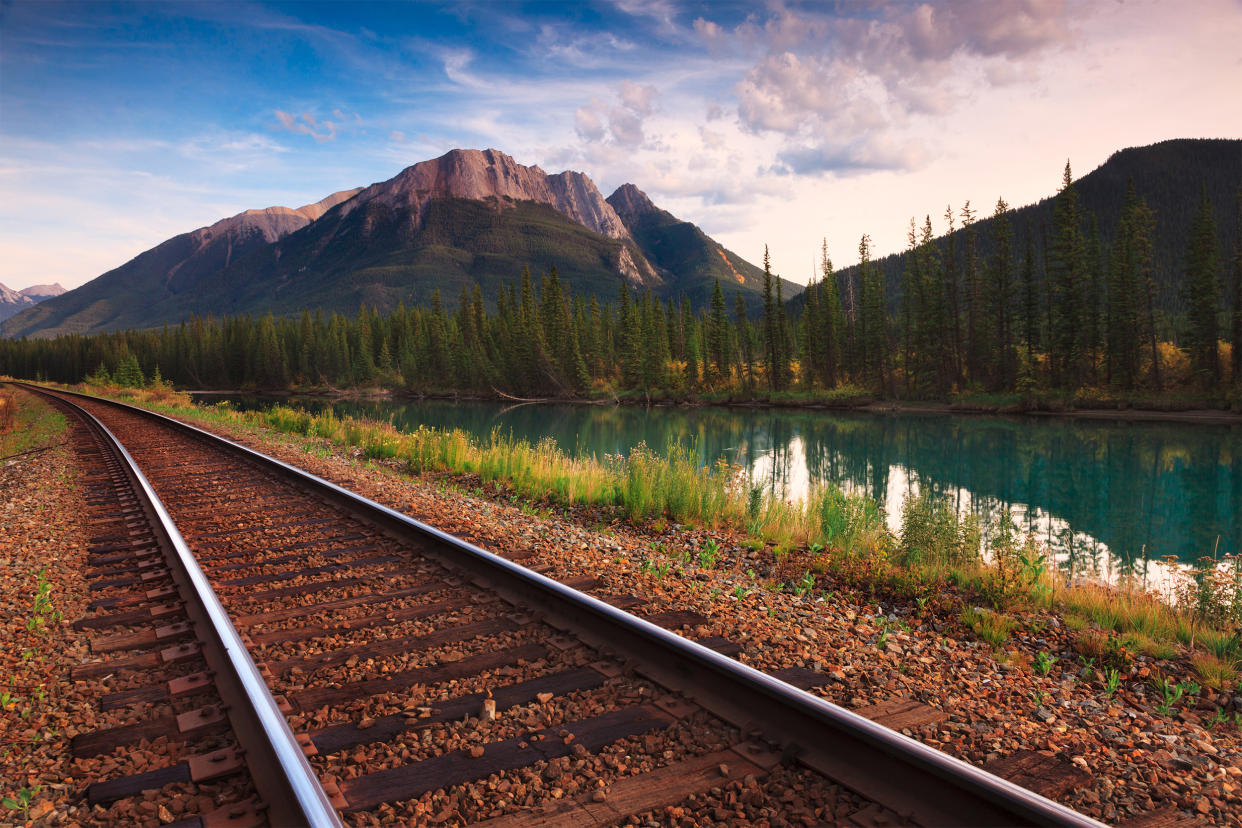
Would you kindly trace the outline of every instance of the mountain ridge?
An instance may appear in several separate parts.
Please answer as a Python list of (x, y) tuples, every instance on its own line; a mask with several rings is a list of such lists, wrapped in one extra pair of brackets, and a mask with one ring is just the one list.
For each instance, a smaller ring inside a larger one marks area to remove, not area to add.
[(457, 150), (407, 167), (386, 181), (338, 193), (307, 207), (250, 210), (168, 240), (39, 309), (31, 308), (0, 324), (1, 336), (46, 336), (152, 326), (198, 314), (257, 313), (293, 314), (312, 306), (353, 314), (361, 301), (382, 308), (431, 301), (436, 288), (452, 303), (462, 288), (481, 287), (490, 305), (502, 284), (518, 278), (524, 265), (547, 273), (554, 266), (572, 292), (611, 301), (622, 285), (632, 290), (653, 290), (661, 299), (687, 294), (698, 308), (708, 301), (714, 277), (753, 294), (762, 286), (762, 271), (707, 237), (698, 228), (659, 209), (632, 184), (617, 189), (634, 200), (627, 212), (634, 226), (622, 218), (585, 173), (568, 170), (550, 176), (537, 166), (523, 166), (499, 150)]
[(0, 283), (0, 323), (28, 308), (32, 307), (47, 299), (63, 294), (67, 291), (58, 283), (36, 285), (20, 290), (13, 290)]

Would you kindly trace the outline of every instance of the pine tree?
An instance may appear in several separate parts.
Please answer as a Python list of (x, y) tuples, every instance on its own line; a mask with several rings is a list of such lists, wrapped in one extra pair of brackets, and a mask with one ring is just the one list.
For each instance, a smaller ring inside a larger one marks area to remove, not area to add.
[(782, 284), (778, 275), (776, 280), (776, 298), (777, 314), (776, 323), (777, 335), (776, 339), (777, 349), (775, 359), (778, 381), (778, 390), (788, 390), (791, 383), (791, 362), (789, 342), (789, 330), (787, 316), (782, 296)]
[[(456, 378), (453, 369), (453, 352), (450, 345), (450, 334), (448, 322), (443, 306), (439, 287), (433, 291), (431, 315), (429, 329), (429, 349), (430, 362), (428, 375), (434, 385), (451, 388)], [(362, 364), (360, 356), (358, 364)]]
[(284, 389), (288, 383), (285, 366), (285, 358), (278, 341), (274, 317), (270, 313), (259, 325), (255, 355), (255, 363), (254, 382), (260, 387), (268, 389)]
[(988, 304), (993, 326), (990, 347), (994, 388), (1001, 389), (1011, 387), (1016, 371), (1016, 361), (1013, 349), (1013, 289), (1012, 258), (1013, 234), (1009, 221), (1009, 205), (1000, 197), (995, 208), (992, 225), (994, 251), (988, 270)]
[(907, 236), (908, 245), (905, 256), (906, 267), (902, 277), (902, 287), (900, 301), (900, 319), (902, 342), (902, 368), (907, 398), (912, 397), (916, 375), (921, 380), (922, 349), (921, 332), (925, 310), (921, 302), (923, 276), (918, 246), (917, 225), (912, 215)]
[(863, 383), (873, 387), (884, 393), (886, 387), (887, 345), (887, 318), (884, 279), (878, 269), (872, 265), (870, 258), (870, 237), (864, 233), (859, 246), (860, 262), (858, 268), (860, 288), (860, 306), (858, 315), (857, 330), (859, 376)]
[(1028, 217), (1026, 224), (1025, 239), (1025, 249), (1021, 279), (1022, 285), (1022, 340), (1028, 350), (1028, 356), (1041, 348), (1040, 329), (1040, 293), (1036, 276), (1036, 264), (1033, 240), (1034, 231), (1031, 221)]
[(1104, 309), (1104, 288), (1105, 280), (1102, 257), (1102, 251), (1098, 224), (1095, 214), (1089, 216), (1089, 226), (1085, 250), (1085, 287), (1087, 294), (1085, 305), (1085, 331), (1084, 348), (1089, 364), (1092, 380), (1098, 381), (1100, 354), (1103, 339), (1102, 320)]
[(634, 306), (628, 289), (624, 285), (619, 288), (619, 324), (621, 340), (621, 365), (623, 378), (629, 387), (639, 387), (643, 379), (641, 324), (640, 312)]
[(1054, 369), (1053, 384), (1075, 389), (1083, 382), (1083, 299), (1084, 273), (1080, 207), (1068, 160), (1054, 208), (1053, 242), (1048, 263), (1048, 279), (1051, 290), (1050, 360)]
[(978, 258), (977, 230), (974, 225), (976, 215), (968, 200), (961, 211), (964, 242), (964, 278), (965, 288), (967, 353), (966, 357), (967, 373), (971, 383), (980, 382), (985, 378), (984, 355), (988, 350), (986, 322), (987, 317), (982, 277), (980, 273)]
[(748, 392), (753, 392), (753, 369), (754, 357), (747, 314), (746, 304), (741, 291), (737, 290), (734, 309), (734, 319), (739, 355), (742, 364), (741, 377)]
[(711, 303), (711, 312), (708, 335), (710, 360), (713, 368), (712, 375), (717, 382), (722, 381), (728, 377), (728, 364), (726, 358), (727, 324), (725, 317), (725, 305), (719, 279), (715, 279)]
[[(866, 269), (868, 280), (863, 310), (866, 317), (867, 349), (871, 360), (870, 373), (873, 381), (882, 395), (888, 394), (890, 389), (888, 384), (889, 370), (888, 325), (886, 290), (884, 278), (880, 270), (868, 261)], [(864, 236), (869, 245), (870, 239)]]
[(825, 238), (822, 243), (820, 270), (821, 280), (820, 299), (821, 317), (823, 329), (821, 337), (822, 351), (821, 363), (823, 382), (826, 388), (835, 388), (838, 384), (844, 326), (844, 321), (836, 275), (828, 252)]
[(779, 387), (779, 378), (777, 368), (777, 338), (775, 304), (772, 288), (772, 278), (769, 251), (765, 244), (763, 293), (764, 309), (763, 320), (764, 364), (765, 373), (769, 390), (776, 391)]
[(1154, 216), (1137, 194), (1132, 178), (1127, 186), (1122, 213), (1118, 223), (1115, 246), (1110, 259), (1108, 317), (1109, 321), (1108, 336), (1109, 381), (1127, 390), (1133, 390), (1141, 380), (1142, 349), (1149, 341), (1152, 351), (1151, 368), (1153, 386), (1160, 387), (1160, 373), (1158, 345), (1155, 339), (1154, 307), (1155, 283), (1151, 276), (1152, 262), (1152, 235), (1154, 231)]
[(1207, 387), (1217, 387), (1221, 378), (1218, 350), (1218, 316), (1220, 288), (1219, 276), (1221, 257), (1211, 202), (1208, 198), (1205, 185), (1201, 185), (1200, 199), (1191, 225), (1191, 236), (1185, 258), (1185, 276), (1180, 294), (1187, 304), (1187, 317), (1185, 345), (1190, 357), (1192, 368)]
[[(355, 362), (353, 372), (357, 382), (364, 384), (369, 383), (375, 378), (376, 368), (373, 357), (373, 348), (371, 322), (365, 305), (361, 305), (357, 323), (357, 342), (355, 352)], [(439, 296), (437, 288), (435, 303), (439, 303)]]
[(820, 317), (820, 291), (813, 275), (804, 292), (805, 299), (801, 322), (801, 330), (799, 338), (800, 382), (803, 390), (808, 391), (813, 388), (818, 375), (819, 345), (819, 338), (822, 332), (822, 325)]
[(945, 218), (948, 226), (945, 259), (944, 285), (945, 299), (952, 328), (952, 354), (951, 358), (954, 385), (961, 387), (964, 378), (962, 322), (959, 278), (957, 265), (956, 236), (954, 229), (954, 215), (951, 205), (946, 205)]
[(122, 387), (139, 388), (145, 386), (145, 378), (139, 364), (137, 357), (131, 353), (127, 355), (120, 363), (115, 378), (116, 384)]
[(1231, 329), (1232, 351), (1231, 355), (1232, 371), (1232, 380), (1234, 384), (1242, 384), (1242, 185), (1240, 185), (1237, 194), (1236, 214), (1237, 226), (1234, 247), (1233, 276), (1233, 299)]

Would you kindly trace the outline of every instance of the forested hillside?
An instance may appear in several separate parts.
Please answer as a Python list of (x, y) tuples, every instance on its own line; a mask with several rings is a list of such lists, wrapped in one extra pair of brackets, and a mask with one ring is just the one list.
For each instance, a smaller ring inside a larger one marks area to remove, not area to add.
[[(1084, 217), (1083, 232), (1088, 234), (1092, 217), (1099, 229), (1101, 255), (1106, 257), (1116, 241), (1128, 183), (1133, 180), (1136, 193), (1145, 200), (1155, 219), (1152, 237), (1152, 273), (1160, 288), (1156, 297), (1157, 308), (1169, 315), (1172, 326), (1187, 307), (1177, 288), (1182, 279), (1182, 267), (1201, 185), (1205, 187), (1214, 209), (1217, 236), (1223, 249), (1231, 249), (1235, 218), (1233, 208), (1236, 188), (1242, 181), (1242, 140), (1218, 139), (1178, 139), (1116, 152), (1100, 167), (1075, 181)], [(1056, 182), (1060, 180), (1059, 171), (1049, 169), (1049, 196), (1036, 203), (1012, 209), (1009, 216), (1015, 250), (1025, 250), (1029, 225), (1038, 281), (1042, 281), (1048, 231), (1053, 221)], [(952, 241), (961, 270), (965, 253), (964, 205), (948, 205), (929, 215), (914, 217), (920, 231), (929, 217), (937, 237), (946, 246)], [(974, 218), (978, 254), (985, 259), (995, 252), (992, 214), (997, 198), (1004, 198), (1004, 182), (998, 182), (996, 194), (982, 194), (968, 205)], [(873, 264), (884, 277), (891, 311), (897, 308), (908, 251), (877, 258)], [(840, 279), (857, 278), (854, 251), (835, 251), (830, 254), (840, 264), (851, 263), (838, 271)], [(801, 314), (802, 300), (792, 300), (790, 314)]]

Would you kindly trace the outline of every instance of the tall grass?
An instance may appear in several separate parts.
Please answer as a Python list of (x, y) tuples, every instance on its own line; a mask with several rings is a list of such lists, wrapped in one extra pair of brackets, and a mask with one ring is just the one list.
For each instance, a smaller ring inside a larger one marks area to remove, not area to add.
[(569, 455), (548, 438), (535, 443), (496, 431), (481, 439), (461, 430), (426, 428), (402, 433), (390, 423), (336, 416), (330, 408), (318, 415), (280, 405), (265, 411), (237, 412), (226, 403), (196, 408), (186, 396), (157, 389), (90, 389), (146, 405), (225, 424), (251, 425), (359, 449), (365, 458), (401, 462), (412, 475), (433, 473), (478, 474), (484, 481), (508, 485), (520, 498), (614, 508), (635, 522), (654, 517), (742, 532), (778, 543), (777, 550), (796, 545), (833, 553), (824, 558), (863, 564), (861, 571), (875, 578), (889, 577), (899, 569), (919, 584), (944, 579), (976, 592), (1002, 612), (1014, 606), (1056, 609), (1076, 624), (1095, 623), (1104, 631), (1133, 637), (1140, 649), (1165, 652), (1164, 641), (1204, 647), (1227, 664), (1237, 664), (1238, 638), (1234, 633), (1242, 622), (1242, 562), (1230, 561), (1228, 566), (1207, 559), (1168, 600), (1133, 587), (1072, 582), (1048, 562), (1046, 551), (1031, 537), (1021, 538), (1008, 513), (987, 529), (988, 555), (983, 553), (984, 528), (976, 515), (961, 514), (953, 500), (926, 493), (908, 498), (902, 508), (902, 529), (895, 539), (886, 529), (884, 513), (874, 499), (830, 485), (817, 485), (802, 499), (786, 500), (750, 480), (741, 468), (722, 462), (702, 466), (694, 447), (673, 442), (662, 455), (641, 444), (626, 456)]
[(549, 438), (533, 443), (495, 429), (484, 439), (461, 430), (421, 427), (404, 433), (390, 423), (336, 416), (330, 408), (320, 415), (280, 405), (261, 412), (237, 412), (224, 403), (200, 409), (207, 419), (252, 425), (360, 449), (365, 458), (402, 461), (412, 475), (442, 472), (479, 475), (484, 482), (505, 484), (522, 498), (617, 508), (633, 522), (654, 518), (747, 532), (783, 544), (818, 544), (824, 547), (874, 549), (888, 543), (883, 513), (876, 502), (864, 495), (847, 493), (832, 485), (818, 485), (803, 499), (788, 500), (752, 485), (741, 467), (722, 461), (709, 465), (701, 464), (696, 448), (675, 441), (660, 453), (641, 443), (627, 455), (570, 455)]
[(0, 391), (0, 434), (5, 434), (13, 428), (16, 418), (17, 406), (17, 402), (14, 396), (10, 393), (6, 391)]

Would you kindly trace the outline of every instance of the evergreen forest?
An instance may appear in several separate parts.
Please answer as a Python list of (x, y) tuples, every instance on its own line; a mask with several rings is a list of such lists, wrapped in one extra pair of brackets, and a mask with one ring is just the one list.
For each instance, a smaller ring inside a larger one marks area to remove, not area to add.
[[(660, 298), (624, 287), (614, 296), (575, 295), (555, 269), (536, 277), (527, 269), (486, 298), (478, 284), (450, 300), (435, 289), (427, 306), (399, 307), (387, 315), (363, 304), (355, 318), (307, 310), (294, 317), (258, 316), (194, 317), (164, 328), (0, 341), (0, 374), (74, 384), (86, 380), (132, 386), (165, 381), (186, 389), (401, 388), (414, 393), (455, 393), (533, 398), (722, 395), (743, 397), (865, 395), (908, 400), (946, 399), (961, 393), (1005, 394), (1106, 389), (1130, 395), (1192, 390), (1235, 399), (1242, 367), (1242, 186), (1233, 204), (1215, 205), (1201, 185), (1174, 289), (1157, 282), (1152, 247), (1159, 219), (1129, 180), (1121, 210), (1105, 234), (1098, 217), (1083, 207), (1068, 162), (1037, 251), (1036, 236), (1000, 198), (985, 225), (967, 205), (948, 221), (961, 220), (962, 230), (937, 238), (928, 219), (920, 226), (912, 218), (896, 290), (873, 261), (870, 239), (860, 239), (857, 263), (838, 273), (824, 244), (818, 273), (795, 303), (786, 303), (765, 251), (762, 294), (727, 293), (716, 280), (709, 302), (696, 311), (688, 297)], [(1223, 245), (1219, 230), (1222, 209), (1232, 213), (1233, 238)], [(1179, 294), (1175, 315), (1160, 296), (1171, 288)]]

